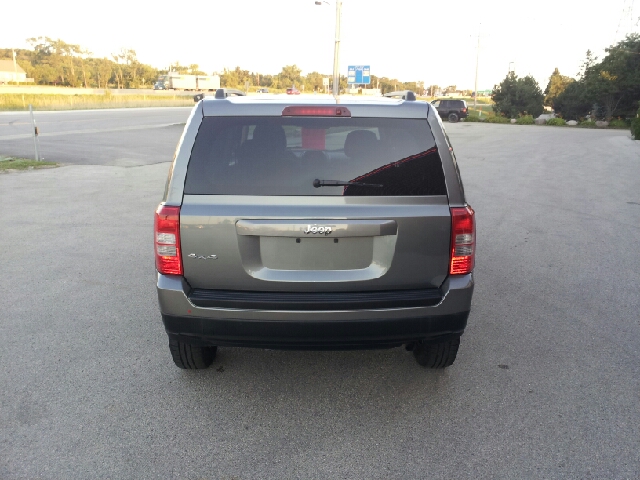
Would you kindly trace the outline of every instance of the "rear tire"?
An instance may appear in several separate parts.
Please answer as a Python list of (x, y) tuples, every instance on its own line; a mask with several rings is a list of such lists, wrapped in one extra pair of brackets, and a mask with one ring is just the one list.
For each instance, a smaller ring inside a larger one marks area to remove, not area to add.
[(460, 336), (440, 343), (433, 343), (433, 344), (421, 342), (415, 345), (413, 349), (413, 353), (416, 360), (420, 365), (427, 368), (440, 369), (448, 367), (452, 365), (456, 358), (460, 343)]
[(450, 113), (448, 116), (448, 118), (449, 122), (454, 123), (458, 122), (459, 121), (459, 117), (457, 113)]
[(215, 358), (217, 351), (217, 346), (205, 347), (192, 345), (170, 338), (169, 345), (174, 363), (181, 369), (205, 369), (209, 367)]

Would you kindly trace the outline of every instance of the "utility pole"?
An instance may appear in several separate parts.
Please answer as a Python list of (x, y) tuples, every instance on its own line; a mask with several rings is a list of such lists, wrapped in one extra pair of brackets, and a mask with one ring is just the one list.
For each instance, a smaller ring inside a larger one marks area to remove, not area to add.
[(477, 46), (477, 53), (476, 64), (475, 81), (474, 102), (474, 110), (477, 110), (477, 106), (478, 86), (478, 72), (479, 60), (480, 38), (480, 32), (478, 33)]
[(12, 53), (14, 68), (14, 82), (18, 83), (17, 78), (18, 78), (17, 69), (16, 54), (14, 49), (12, 47)]
[(342, 0), (336, 0), (336, 15), (335, 36), (334, 55), (333, 78), (333, 92), (334, 96), (338, 96), (340, 92), (339, 58), (340, 42), (340, 30), (341, 14)]
[[(339, 58), (340, 40), (340, 30), (341, 14), (342, 0), (335, 0), (336, 6), (336, 13), (334, 53), (333, 74), (333, 95), (338, 96), (340, 92)], [(315, 5), (322, 5), (323, 3), (330, 5), (329, 1), (323, 0), (315, 0)]]

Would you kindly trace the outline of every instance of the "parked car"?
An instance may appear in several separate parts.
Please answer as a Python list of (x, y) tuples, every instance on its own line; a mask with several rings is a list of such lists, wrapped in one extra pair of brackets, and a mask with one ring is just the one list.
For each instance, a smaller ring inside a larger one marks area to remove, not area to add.
[(286, 91), (287, 94), (292, 95), (299, 95), (300, 93), (300, 91), (295, 88), (287, 88)]
[(261, 94), (265, 94), (269, 93), (269, 92), (268, 88), (261, 88), (257, 90), (256, 93)]
[(468, 115), (468, 110), (466, 101), (462, 100), (455, 100), (444, 99), (440, 100), (435, 100), (430, 103), (436, 108), (438, 113), (442, 119), (447, 119), (453, 123), (457, 122), (462, 118), (466, 118)]
[(421, 366), (441, 368), (453, 365), (469, 314), (474, 286), (475, 215), (466, 200), (455, 156), (433, 106), (415, 99), (413, 92), (393, 92), (390, 98), (275, 97), (267, 103), (236, 90), (219, 89), (213, 97), (205, 97), (196, 104), (188, 120), (169, 173), (164, 196), (155, 213), (155, 254), (159, 305), (174, 363), (182, 369), (206, 369), (214, 360), (218, 347), (248, 347), (281, 349), (342, 349), (407, 347)]

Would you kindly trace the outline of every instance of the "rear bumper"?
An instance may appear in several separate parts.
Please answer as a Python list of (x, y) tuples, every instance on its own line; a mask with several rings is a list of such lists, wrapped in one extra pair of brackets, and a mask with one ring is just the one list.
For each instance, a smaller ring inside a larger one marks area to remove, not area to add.
[(190, 287), (182, 277), (159, 274), (157, 288), (160, 308), (166, 331), (172, 337), (184, 342), (199, 345), (240, 346), (264, 348), (303, 349), (344, 349), (392, 347), (418, 340), (433, 340), (463, 333), (471, 306), (474, 283), (472, 275), (450, 277), (442, 284), (440, 301), (430, 306), (406, 306), (391, 308), (324, 309), (319, 310), (299, 309), (286, 309), (286, 305), (273, 305), (266, 309), (214, 308), (196, 305), (189, 299)]
[(415, 318), (384, 320), (377, 320), (292, 322), (208, 319), (162, 315), (164, 325), (169, 336), (186, 343), (201, 345), (232, 346), (305, 350), (380, 348), (389, 348), (420, 340), (428, 340), (435, 341), (456, 335), (461, 335), (466, 325), (469, 312), (459, 314), (425, 318)]

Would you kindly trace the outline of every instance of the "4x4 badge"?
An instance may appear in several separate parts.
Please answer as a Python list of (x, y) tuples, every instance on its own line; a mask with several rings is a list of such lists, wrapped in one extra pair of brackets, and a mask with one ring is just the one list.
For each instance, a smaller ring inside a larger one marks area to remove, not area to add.
[(332, 233), (332, 229), (330, 226), (314, 225), (307, 225), (307, 229), (303, 231), (303, 233), (308, 234), (319, 234), (328, 235)]
[(194, 253), (192, 253), (187, 256), (190, 258), (201, 259), (205, 260), (210, 259), (214, 259), (214, 260), (218, 258), (217, 255), (210, 255), (206, 256), (202, 255), (198, 255)]

